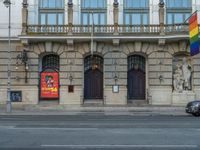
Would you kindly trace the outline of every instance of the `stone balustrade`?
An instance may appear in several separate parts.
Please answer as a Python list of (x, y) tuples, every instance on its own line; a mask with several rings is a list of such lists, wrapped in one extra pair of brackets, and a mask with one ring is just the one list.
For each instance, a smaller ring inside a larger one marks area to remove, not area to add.
[[(27, 28), (27, 35), (47, 35), (51, 34), (56, 35), (67, 35), (67, 33), (71, 31), (73, 35), (74, 33), (75, 35), (80, 34), (89, 34), (93, 31), (96, 34), (113, 34), (116, 30), (115, 31), (116, 26), (114, 25), (93, 25), (95, 26), (89, 25), (71, 25), (73, 26), (65, 25), (28, 25)], [(163, 30), (165, 34), (177, 34), (186, 32), (187, 34), (188, 30), (188, 25), (186, 24), (174, 24), (172, 25), (165, 25), (162, 27), (159, 25), (117, 25), (117, 32), (120, 34), (158, 34), (161, 32), (161, 28), (165, 29)], [(200, 26), (199, 24), (199, 28), (200, 30)]]

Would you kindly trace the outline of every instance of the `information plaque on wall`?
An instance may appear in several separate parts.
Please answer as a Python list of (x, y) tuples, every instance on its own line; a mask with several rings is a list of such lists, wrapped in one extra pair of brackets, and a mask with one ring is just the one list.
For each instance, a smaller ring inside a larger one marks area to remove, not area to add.
[(22, 91), (11, 91), (10, 94), (10, 98), (11, 102), (22, 102)]
[(113, 85), (112, 88), (113, 93), (119, 93), (119, 86), (117, 85)]
[(74, 93), (74, 85), (69, 85), (68, 88), (68, 93)]

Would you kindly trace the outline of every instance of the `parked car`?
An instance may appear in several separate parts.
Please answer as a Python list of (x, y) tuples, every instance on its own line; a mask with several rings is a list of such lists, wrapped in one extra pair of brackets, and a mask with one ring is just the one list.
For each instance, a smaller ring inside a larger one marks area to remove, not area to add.
[(192, 114), (192, 115), (196, 116), (200, 116), (200, 100), (194, 100), (196, 101), (189, 102), (186, 107), (185, 109), (186, 113)]

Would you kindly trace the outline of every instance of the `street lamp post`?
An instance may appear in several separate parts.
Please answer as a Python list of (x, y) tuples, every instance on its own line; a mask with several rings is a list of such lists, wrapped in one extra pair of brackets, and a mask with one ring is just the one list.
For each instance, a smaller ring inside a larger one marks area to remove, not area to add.
[(7, 97), (6, 106), (6, 110), (8, 113), (12, 112), (12, 109), (10, 96), (11, 94), (10, 95), (11, 91), (11, 39), (10, 41), (11, 35), (11, 4), (10, 0), (4, 0), (4, 2), (3, 2), (6, 7), (9, 8), (9, 18), (8, 33), (8, 47), (9, 45), (8, 50), (8, 58), (7, 73), (8, 78), (7, 85)]

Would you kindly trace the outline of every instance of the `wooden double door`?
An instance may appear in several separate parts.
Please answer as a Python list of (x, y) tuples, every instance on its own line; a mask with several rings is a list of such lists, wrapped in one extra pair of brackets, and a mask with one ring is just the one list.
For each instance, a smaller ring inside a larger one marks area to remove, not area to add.
[(131, 100), (145, 100), (145, 93), (146, 85), (145, 87), (146, 82), (146, 78), (145, 67), (146, 67), (145, 62), (145, 58), (142, 56), (138, 55), (128, 56), (128, 78), (127, 82), (128, 88), (128, 99)]
[(85, 70), (84, 75), (84, 99), (103, 99), (103, 58), (99, 57), (101, 56), (94, 55), (96, 56), (89, 56), (85, 58), (84, 65)]

